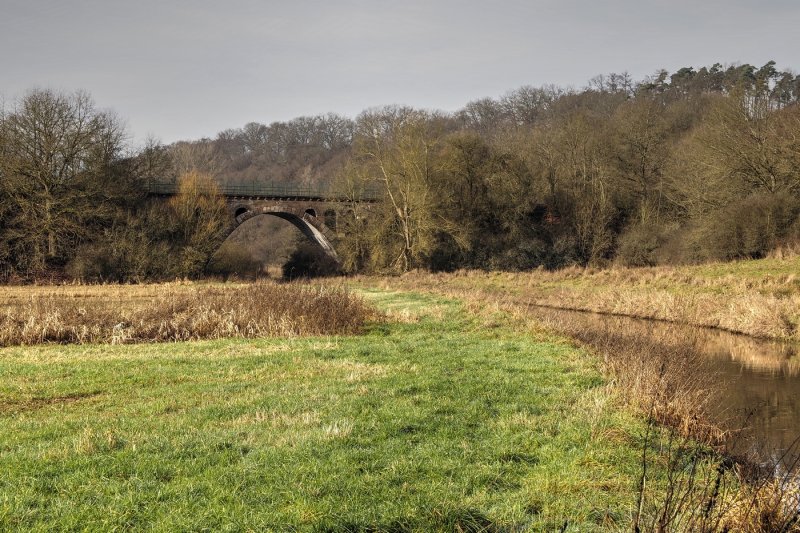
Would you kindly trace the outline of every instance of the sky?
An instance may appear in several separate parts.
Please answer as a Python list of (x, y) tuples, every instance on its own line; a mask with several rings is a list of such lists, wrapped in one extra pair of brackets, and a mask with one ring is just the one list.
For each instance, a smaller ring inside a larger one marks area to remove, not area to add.
[(626, 71), (639, 80), (663, 67), (671, 72), (685, 66), (738, 63), (761, 65), (774, 59), (780, 69), (800, 70), (800, 0), (392, 0), (271, 1), (267, 0), (0, 0), (0, 95), (6, 108), (31, 88), (89, 91), (98, 107), (115, 111), (126, 123), (132, 144), (151, 136), (163, 142), (214, 136), (220, 131), (253, 122), (267, 123), (334, 111), (352, 118), (368, 107), (392, 104), (453, 111), (478, 98), (498, 97), (521, 86), (551, 84), (581, 88), (595, 75)]

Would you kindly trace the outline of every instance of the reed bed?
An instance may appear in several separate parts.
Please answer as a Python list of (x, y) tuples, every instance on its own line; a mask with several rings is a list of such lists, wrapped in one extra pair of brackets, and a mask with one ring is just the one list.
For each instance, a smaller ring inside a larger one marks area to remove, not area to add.
[(48, 343), (112, 343), (164, 342), (222, 338), (283, 337), (347, 334), (358, 333), (368, 320), (375, 317), (375, 311), (358, 296), (341, 287), (258, 282), (250, 285), (200, 285), (122, 286), (5, 288), (0, 309), (0, 346), (29, 345)]

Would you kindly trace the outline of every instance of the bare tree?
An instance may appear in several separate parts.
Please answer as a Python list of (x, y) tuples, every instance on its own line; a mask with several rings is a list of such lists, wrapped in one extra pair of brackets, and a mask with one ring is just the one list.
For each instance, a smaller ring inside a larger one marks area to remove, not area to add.
[(201, 274), (208, 264), (214, 253), (220, 246), (226, 226), (227, 207), (216, 183), (209, 175), (190, 171), (179, 178), (177, 194), (170, 199), (170, 206), (174, 215), (181, 259), (179, 266), (179, 274), (193, 277)]
[(380, 205), (381, 213), (370, 218), (369, 225), (372, 267), (378, 269), (388, 268), (398, 272), (424, 265), (423, 259), (434, 249), (436, 233), (443, 232), (457, 235), (457, 228), (437, 207), (436, 184), (438, 180), (435, 158), (438, 135), (432, 131), (435, 117), (404, 107), (390, 107), (363, 113), (358, 120), (354, 162), (350, 170), (356, 178), (378, 186), (384, 195), (384, 202)]
[(4, 114), (0, 126), (0, 179), (6, 206), (10, 206), (4, 229), (4, 239), (9, 247), (15, 250), (19, 269), (31, 271), (43, 270), (48, 264), (62, 263), (80, 242), (88, 238), (93, 220), (108, 219), (116, 208), (114, 199), (122, 192), (114, 181), (115, 173), (113, 166), (121, 157), (125, 135), (122, 123), (111, 113), (96, 109), (90, 96), (84, 92), (67, 94), (46, 90), (36, 90), (28, 93), (8, 112)]
[(171, 145), (170, 150), (174, 169), (177, 175), (181, 175), (192, 172), (204, 173), (215, 176), (223, 169), (223, 162), (212, 141), (204, 138), (203, 140), (192, 142), (181, 141)]

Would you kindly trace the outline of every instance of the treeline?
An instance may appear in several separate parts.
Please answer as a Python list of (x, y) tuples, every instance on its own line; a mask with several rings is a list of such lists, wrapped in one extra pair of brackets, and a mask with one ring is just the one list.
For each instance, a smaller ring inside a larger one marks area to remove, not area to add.
[(762, 67), (683, 69), (671, 76), (664, 72), (636, 84), (627, 75), (598, 76), (581, 92), (552, 87), (519, 89), (500, 99), (474, 101), (453, 116), (395, 107), (368, 111), (358, 117), (351, 158), (342, 175), (351, 186), (374, 181), (384, 188), (387, 200), (366, 224), (363, 216), (350, 221), (341, 247), (350, 269), (384, 270), (477, 268), (502, 269), (556, 268), (566, 265), (604, 265), (616, 261), (631, 265), (718, 260), (762, 256), (777, 246), (796, 241), (800, 235), (800, 77), (776, 70), (771, 62)]
[[(514, 269), (619, 263), (637, 265), (757, 257), (800, 239), (800, 75), (779, 71), (772, 61), (761, 67), (747, 65), (664, 71), (637, 83), (625, 74), (598, 75), (581, 91), (556, 87), (523, 87), (497, 99), (478, 99), (452, 115), (395, 106), (368, 110), (352, 120), (333, 114), (270, 124), (251, 123), (209, 139), (130, 149), (119, 121), (112, 113), (95, 109), (88, 95), (32, 91), (0, 116), (0, 276), (29, 278), (55, 272), (81, 277), (125, 280), (204, 275), (223, 265), (229, 270), (252, 263), (241, 250), (226, 258), (213, 258), (225, 230), (224, 205), (213, 193), (213, 182), (283, 181), (301, 184), (327, 182), (354, 202), (337, 217), (338, 249), (346, 271), (402, 271), (413, 268), (444, 270), (459, 268)], [(167, 203), (146, 198), (148, 180), (182, 179), (182, 192)], [(360, 190), (382, 190), (385, 201), (369, 205), (357, 202)]]
[(199, 170), (212, 175), (222, 184), (273, 181), (305, 185), (331, 181), (348, 156), (355, 128), (355, 121), (335, 114), (328, 114), (311, 117), (300, 117), (287, 122), (276, 122), (268, 125), (252, 122), (239, 129), (229, 129), (219, 133), (215, 139), (203, 139), (196, 141), (175, 143), (168, 148), (177, 173), (189, 170)]

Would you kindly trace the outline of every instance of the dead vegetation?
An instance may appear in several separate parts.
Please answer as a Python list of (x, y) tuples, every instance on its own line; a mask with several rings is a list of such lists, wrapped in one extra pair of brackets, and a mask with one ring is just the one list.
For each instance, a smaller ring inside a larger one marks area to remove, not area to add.
[(0, 315), (0, 346), (29, 345), (48, 343), (113, 343), (162, 342), (239, 337), (300, 336), (346, 334), (357, 333), (375, 313), (361, 298), (340, 287), (259, 282), (249, 285), (190, 285), (170, 284), (151, 286), (35, 287), (4, 288)]
[(726, 263), (687, 267), (612, 268), (604, 269), (571, 267), (555, 271), (540, 270), (521, 273), (462, 271), (449, 274), (434, 274), (416, 271), (400, 277), (395, 283), (407, 288), (436, 290), (440, 286), (472, 293), (480, 293), (485, 298), (509, 300), (519, 304), (533, 305), (659, 320), (713, 328), (764, 338), (800, 340), (800, 259), (785, 252), (781, 258), (735, 263)]

